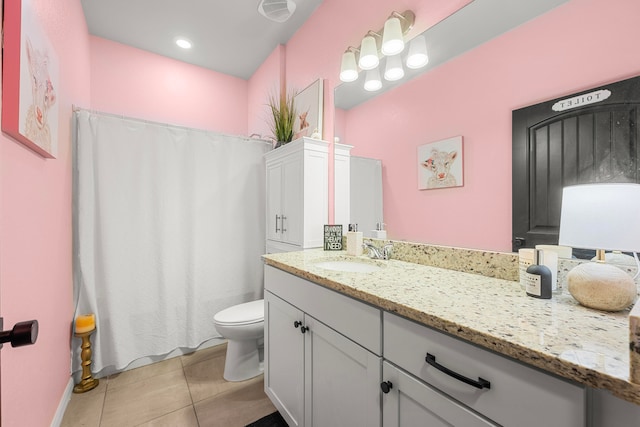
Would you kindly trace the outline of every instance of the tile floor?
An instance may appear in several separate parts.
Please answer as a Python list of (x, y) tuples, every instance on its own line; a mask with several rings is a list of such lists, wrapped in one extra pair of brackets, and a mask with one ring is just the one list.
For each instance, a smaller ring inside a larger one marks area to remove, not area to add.
[(226, 348), (225, 344), (100, 379), (99, 387), (82, 394), (73, 394), (63, 418), (62, 427), (123, 427), (128, 426), (165, 427), (242, 427), (274, 411), (274, 407), (263, 391), (263, 376), (241, 382), (227, 382), (222, 378)]

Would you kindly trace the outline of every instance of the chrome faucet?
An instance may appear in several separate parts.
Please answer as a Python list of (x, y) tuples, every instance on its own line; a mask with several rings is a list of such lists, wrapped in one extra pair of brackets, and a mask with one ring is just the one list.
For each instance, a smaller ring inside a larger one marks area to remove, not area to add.
[(363, 242), (363, 248), (368, 249), (369, 253), (369, 257), (373, 259), (381, 259), (386, 260), (390, 259), (393, 247), (391, 243), (386, 244), (381, 248), (376, 247), (372, 243), (368, 242)]

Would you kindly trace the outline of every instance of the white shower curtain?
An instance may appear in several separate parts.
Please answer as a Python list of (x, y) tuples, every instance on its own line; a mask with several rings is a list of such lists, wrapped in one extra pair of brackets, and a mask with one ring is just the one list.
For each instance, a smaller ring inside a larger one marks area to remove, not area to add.
[[(177, 348), (194, 348), (218, 334), (214, 327), (213, 316), (219, 310), (234, 304), (262, 297), (262, 262), (260, 256), (264, 252), (265, 236), (264, 202), (265, 192), (263, 154), (271, 147), (263, 141), (227, 136), (80, 110), (75, 115), (76, 123), (75, 216), (74, 221), (75, 273), (78, 313), (96, 313), (97, 332), (93, 337), (93, 372), (119, 370), (140, 357), (163, 355)], [(73, 371), (79, 369), (78, 346), (74, 346)]]

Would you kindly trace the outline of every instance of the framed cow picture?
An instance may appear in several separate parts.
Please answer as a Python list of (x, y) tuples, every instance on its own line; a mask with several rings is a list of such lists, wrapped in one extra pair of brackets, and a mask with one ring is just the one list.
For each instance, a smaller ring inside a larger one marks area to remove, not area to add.
[(46, 158), (56, 158), (58, 143), (58, 114), (59, 66), (55, 52), (29, 0), (15, 0), (4, 3), (5, 9), (2, 106), (2, 131), (35, 152)]
[(437, 189), (463, 186), (463, 136), (456, 136), (446, 139), (429, 143), (419, 146), (417, 150), (418, 162), (418, 186), (419, 190)]

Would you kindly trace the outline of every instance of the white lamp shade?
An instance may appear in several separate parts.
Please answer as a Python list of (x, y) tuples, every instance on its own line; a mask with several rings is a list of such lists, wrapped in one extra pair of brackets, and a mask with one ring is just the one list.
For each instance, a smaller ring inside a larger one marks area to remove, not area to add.
[(406, 62), (407, 67), (411, 69), (417, 69), (423, 67), (427, 65), (429, 60), (428, 57), (426, 43), (424, 36), (420, 35), (413, 38), (409, 44), (409, 50)]
[(369, 70), (373, 69), (377, 67), (379, 62), (376, 39), (372, 36), (369, 35), (364, 37), (361, 43), (359, 66), (364, 70)]
[(563, 191), (559, 237), (559, 244), (576, 248), (582, 248), (636, 252), (640, 252), (640, 227), (638, 223), (640, 216), (640, 184), (622, 183), (599, 183), (565, 187)]
[(385, 80), (390, 81), (395, 81), (400, 79), (404, 77), (404, 70), (402, 66), (402, 61), (400, 55), (395, 55), (387, 58), (384, 76)]
[(389, 56), (396, 55), (403, 51), (404, 45), (403, 35), (401, 25), (399, 18), (395, 17), (390, 17), (385, 23), (383, 33), (382, 45), (381, 50), (384, 55)]
[(341, 65), (340, 80), (344, 82), (351, 82), (357, 80), (358, 76), (358, 72), (354, 52), (349, 50), (343, 53)]
[(372, 70), (368, 70), (366, 73), (366, 77), (364, 85), (364, 89), (367, 91), (376, 91), (382, 88), (382, 83), (380, 79), (380, 75), (377, 68)]

